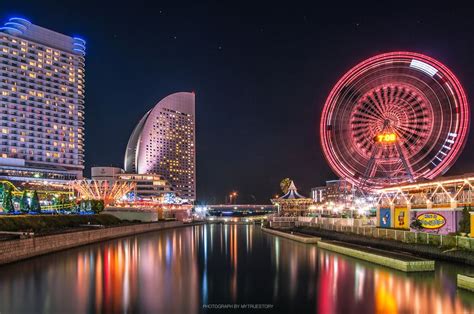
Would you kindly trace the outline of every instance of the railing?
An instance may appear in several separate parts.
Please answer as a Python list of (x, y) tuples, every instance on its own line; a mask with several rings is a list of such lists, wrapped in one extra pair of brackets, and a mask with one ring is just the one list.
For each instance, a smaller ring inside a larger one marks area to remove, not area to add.
[(270, 227), (279, 228), (291, 228), (295, 226), (295, 222), (298, 220), (298, 217), (275, 217), (277, 216), (269, 218), (270, 226)]
[(474, 238), (446, 235), (434, 234), (422, 232), (414, 232), (406, 230), (375, 228), (372, 226), (350, 226), (338, 224), (329, 224), (322, 222), (313, 222), (297, 221), (294, 226), (305, 226), (312, 227), (339, 232), (350, 233), (374, 238), (395, 240), (407, 243), (427, 244), (440, 247), (459, 248), (474, 251)]
[(342, 226), (347, 226), (362, 227), (364, 226), (375, 227), (375, 218), (358, 219), (350, 218), (328, 218), (306, 217), (269, 217), (270, 225), (271, 227), (280, 228), (291, 228), (297, 226), (314, 226), (319, 225)]
[(49, 205), (45, 205), (41, 206), (41, 209), (44, 210), (54, 210), (69, 209), (74, 207), (77, 205), (74, 203), (64, 203), (66, 204)]
[(328, 218), (306, 217), (298, 217), (298, 219), (295, 223), (295, 226), (309, 226), (319, 224), (328, 225), (343, 226), (347, 226), (362, 227), (364, 226), (375, 227), (376, 223), (376, 217), (370, 218), (363, 218), (359, 219), (351, 218)]

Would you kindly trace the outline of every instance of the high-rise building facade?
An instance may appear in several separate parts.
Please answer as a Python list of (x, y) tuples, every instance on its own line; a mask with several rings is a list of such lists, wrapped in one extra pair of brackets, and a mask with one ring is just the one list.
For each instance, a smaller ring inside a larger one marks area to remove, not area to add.
[(150, 174), (158, 174), (163, 176), (171, 185), (177, 196), (194, 201), (196, 197), (195, 162), (195, 93), (180, 92), (169, 95), (163, 99), (141, 119), (133, 131), (128, 143), (125, 155), (125, 169), (127, 173)]
[(11, 18), (0, 29), (0, 177), (16, 181), (42, 180), (47, 181), (63, 181), (82, 177), (84, 149), (84, 109), (85, 41), (76, 37), (70, 37), (36, 25), (22, 18)]

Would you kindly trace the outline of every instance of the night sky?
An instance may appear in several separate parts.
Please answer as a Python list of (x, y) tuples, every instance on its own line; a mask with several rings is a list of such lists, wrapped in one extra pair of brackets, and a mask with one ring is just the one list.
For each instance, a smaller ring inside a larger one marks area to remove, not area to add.
[[(194, 91), (196, 95), (197, 125), (197, 176), (198, 200), (205, 202), (223, 202), (226, 194), (233, 190), (239, 191), (239, 202), (269, 202), (269, 198), (279, 191), (279, 181), (287, 176), (293, 179), (302, 194), (309, 195), (311, 187), (321, 185), (327, 180), (336, 178), (327, 165), (320, 148), (318, 127), (321, 110), (328, 93), (339, 77), (357, 63), (375, 54), (396, 50), (405, 50), (423, 53), (439, 60), (451, 68), (464, 86), (469, 99), (474, 99), (474, 20), (471, 8), (445, 4), (437, 8), (433, 1), (426, 5), (398, 2), (367, 4), (358, 3), (356, 7), (346, 6), (338, 1), (325, 1), (323, 6), (315, 2), (299, 3), (292, 1), (285, 3), (256, 1), (246, 4), (240, 1), (196, 2), (126, 1), (18, 1), (0, 1), (1, 22), (12, 16), (22, 16), (36, 24), (69, 35), (77, 35), (87, 40), (86, 73), (86, 176), (91, 166), (102, 165), (123, 166), (123, 157), (127, 141), (138, 120), (163, 97), (176, 91)], [(463, 153), (448, 175), (474, 171), (473, 129)]]

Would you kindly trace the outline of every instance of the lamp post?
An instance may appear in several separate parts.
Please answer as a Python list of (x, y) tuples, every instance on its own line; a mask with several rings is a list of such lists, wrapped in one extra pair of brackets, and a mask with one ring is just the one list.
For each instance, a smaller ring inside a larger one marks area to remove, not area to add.
[(237, 192), (233, 192), (230, 194), (229, 195), (230, 204), (233, 204), (233, 202), (236, 202), (236, 199), (238, 195)]

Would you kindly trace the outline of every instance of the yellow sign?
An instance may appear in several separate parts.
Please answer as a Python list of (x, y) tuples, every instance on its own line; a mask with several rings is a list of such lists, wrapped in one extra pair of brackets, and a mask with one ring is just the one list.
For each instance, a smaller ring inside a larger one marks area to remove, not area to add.
[(375, 139), (377, 142), (384, 143), (391, 143), (395, 142), (397, 137), (395, 133), (383, 133), (378, 135), (377, 135)]
[(435, 213), (425, 213), (420, 215), (416, 218), (421, 222), (422, 227), (426, 229), (438, 229), (442, 227), (446, 224), (446, 219), (442, 215)]
[(470, 237), (474, 238), (474, 212), (471, 212), (470, 215)]
[(409, 213), (407, 208), (402, 208), (404, 207), (400, 208), (395, 208), (394, 225), (395, 228), (405, 229), (409, 229)]

